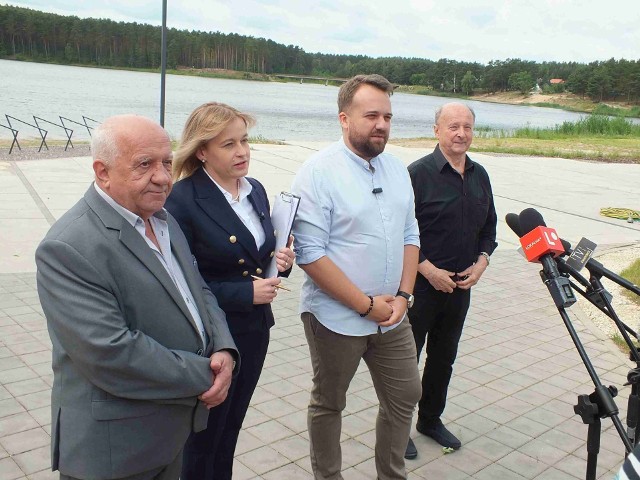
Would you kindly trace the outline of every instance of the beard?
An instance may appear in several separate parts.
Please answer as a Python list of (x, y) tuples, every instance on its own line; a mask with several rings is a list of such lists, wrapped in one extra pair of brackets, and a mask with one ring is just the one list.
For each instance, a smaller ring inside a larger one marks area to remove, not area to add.
[[(389, 136), (387, 132), (381, 131), (374, 131), (367, 135), (363, 135), (355, 132), (351, 132), (348, 138), (351, 145), (360, 155), (362, 157), (366, 159), (370, 159), (379, 155), (384, 151)], [(371, 135), (383, 135), (383, 142), (379, 137), (371, 138)]]

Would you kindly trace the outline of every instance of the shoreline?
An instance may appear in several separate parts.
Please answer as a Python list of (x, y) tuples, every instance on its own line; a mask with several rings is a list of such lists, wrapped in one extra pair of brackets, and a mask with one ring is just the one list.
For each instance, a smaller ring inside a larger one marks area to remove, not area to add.
[[(640, 164), (640, 146), (635, 156), (620, 156), (607, 158), (597, 152), (587, 150), (559, 151), (549, 150), (529, 151), (523, 146), (520, 150), (516, 147), (494, 146), (483, 145), (484, 141), (489, 139), (475, 138), (470, 150), (470, 154), (479, 153), (492, 155), (498, 157), (535, 157), (554, 158), (608, 164)], [(70, 148), (65, 151), (63, 145), (50, 145), (49, 150), (37, 151), (37, 147), (23, 147), (21, 151), (16, 149), (9, 155), (7, 146), (3, 146), (0, 142), (0, 162), (15, 162), (83, 157), (91, 156), (89, 144), (76, 144), (75, 148)], [(416, 139), (392, 138), (388, 144), (394, 146), (416, 149), (433, 149), (437, 143), (436, 138), (420, 138)], [(264, 142), (252, 142), (252, 145), (272, 145), (276, 143), (266, 141)], [(277, 143), (281, 145), (290, 145), (286, 141)]]
[[(436, 91), (417, 85), (397, 85), (397, 92), (412, 94), (446, 98), (463, 101), (476, 101), (499, 104), (516, 105), (544, 108), (550, 108), (577, 113), (591, 113), (599, 107), (615, 111), (607, 114), (612, 115), (617, 114), (626, 118), (640, 118), (627, 114), (639, 106), (624, 102), (599, 102), (595, 103), (568, 92), (558, 93), (546, 93), (534, 92), (524, 95), (514, 91), (510, 91), (464, 95), (457, 93)], [(212, 68), (200, 69), (179, 66), (175, 69), (167, 69), (167, 75), (176, 75), (235, 80), (283, 83), (296, 83), (298, 79), (282, 77), (276, 73), (271, 74)], [(143, 68), (128, 68), (96, 65), (74, 64), (68, 64), (52, 62), (40, 62), (28, 59), (17, 60), (6, 57), (2, 60), (65, 66), (140, 72), (160, 74), (159, 69)], [(331, 79), (323, 80), (311, 78), (306, 79), (307, 83), (321, 83), (335, 84)]]

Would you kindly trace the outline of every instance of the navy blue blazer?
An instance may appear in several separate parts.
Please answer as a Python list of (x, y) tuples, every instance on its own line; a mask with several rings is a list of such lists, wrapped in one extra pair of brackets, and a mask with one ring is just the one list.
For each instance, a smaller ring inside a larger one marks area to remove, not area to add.
[[(260, 182), (252, 178), (246, 177), (253, 187), (249, 199), (261, 221), (266, 239), (262, 247), (258, 250), (253, 236), (233, 210), (222, 193), (207, 175), (203, 168), (199, 168), (193, 175), (179, 181), (174, 185), (165, 207), (177, 220), (186, 237), (192, 252), (197, 261), (200, 272), (226, 314), (230, 332), (234, 334), (256, 331), (274, 325), (274, 319), (270, 304), (253, 305), (253, 275), (262, 277), (275, 253), (275, 238), (266, 191)], [(289, 270), (282, 276), (288, 276)]]

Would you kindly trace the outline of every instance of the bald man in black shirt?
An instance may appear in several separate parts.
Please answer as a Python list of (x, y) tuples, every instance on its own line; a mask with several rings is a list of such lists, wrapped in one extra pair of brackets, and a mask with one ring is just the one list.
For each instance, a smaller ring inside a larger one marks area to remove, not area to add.
[[(495, 241), (497, 220), (490, 181), (486, 170), (466, 155), (472, 141), (475, 114), (471, 108), (461, 103), (448, 103), (436, 110), (434, 131), (439, 143), (432, 153), (416, 161), (408, 167), (415, 195), (416, 217), (419, 224), (421, 246), (419, 270), (414, 291), (415, 303), (408, 312), (419, 358), (426, 339), (426, 359), (422, 382), (422, 395), (418, 408), (417, 431), (431, 437), (443, 446), (458, 449), (462, 444), (443, 424), (440, 417), (445, 408), (447, 391), (465, 318), (470, 304), (470, 290), (479, 280), (489, 264), (490, 257), (497, 245)], [(418, 452), (410, 438), (405, 458), (415, 458)]]

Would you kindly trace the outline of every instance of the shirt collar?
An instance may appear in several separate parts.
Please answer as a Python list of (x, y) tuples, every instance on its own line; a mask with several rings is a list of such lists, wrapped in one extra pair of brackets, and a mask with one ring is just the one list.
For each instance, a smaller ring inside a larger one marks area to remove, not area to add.
[[(94, 182), (95, 191), (118, 213), (132, 226), (135, 227), (138, 221), (144, 223), (144, 220), (138, 215), (130, 211), (116, 202), (116, 201), (105, 192)], [(162, 209), (154, 213), (153, 216), (166, 222), (167, 218), (167, 212), (163, 207)]]
[(340, 140), (341, 145), (348, 158), (349, 158), (368, 171), (371, 170), (375, 170), (377, 163), (378, 163), (379, 155), (375, 157), (368, 161), (364, 159), (358, 155), (349, 148), (344, 141), (344, 136)]
[[(240, 202), (250, 194), (252, 190), (252, 186), (249, 182), (244, 176), (239, 179), (239, 197), (238, 202)], [(234, 200), (231, 194), (219, 184), (215, 180), (203, 166), (202, 169), (211, 180), (218, 188), (221, 192), (230, 205)]]
[[(440, 149), (439, 143), (437, 144), (434, 151), (434, 155), (436, 166), (441, 173), (445, 166), (450, 164)], [(474, 167), (475, 163), (470, 159), (468, 155), (465, 155), (465, 166), (464, 170), (466, 171)]]

